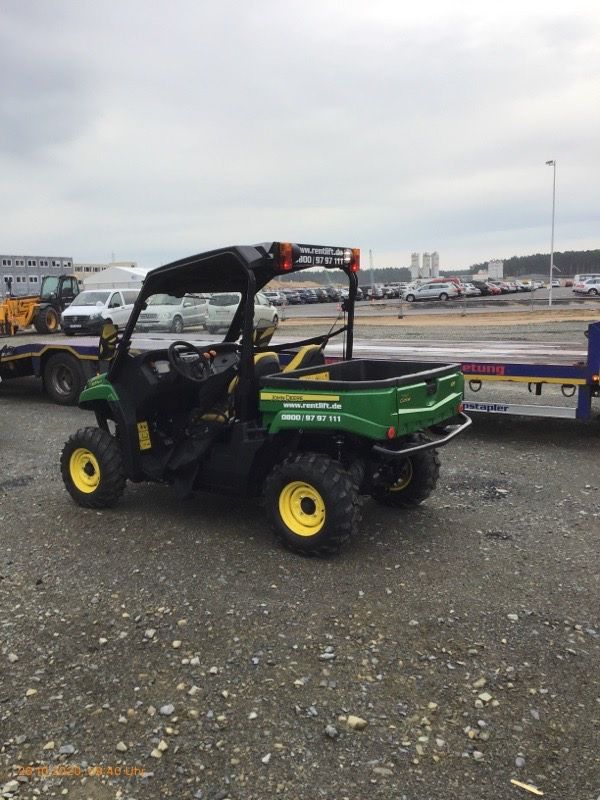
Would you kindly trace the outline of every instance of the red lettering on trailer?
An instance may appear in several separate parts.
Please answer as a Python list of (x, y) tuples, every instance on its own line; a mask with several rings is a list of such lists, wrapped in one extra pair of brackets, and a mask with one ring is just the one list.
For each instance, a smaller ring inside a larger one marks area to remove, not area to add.
[(505, 366), (498, 364), (463, 363), (461, 366), (463, 373), (468, 374), (492, 375), (505, 376)]

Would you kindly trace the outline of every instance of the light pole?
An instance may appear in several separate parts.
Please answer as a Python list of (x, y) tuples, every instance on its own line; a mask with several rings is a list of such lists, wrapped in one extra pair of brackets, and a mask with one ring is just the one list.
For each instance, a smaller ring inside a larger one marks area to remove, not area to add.
[(554, 267), (553, 263), (554, 251), (554, 241), (555, 219), (555, 206), (556, 184), (556, 160), (548, 160), (545, 164), (553, 166), (553, 188), (552, 211), (551, 241), (550, 264), (549, 298), (549, 307), (552, 307), (552, 284)]

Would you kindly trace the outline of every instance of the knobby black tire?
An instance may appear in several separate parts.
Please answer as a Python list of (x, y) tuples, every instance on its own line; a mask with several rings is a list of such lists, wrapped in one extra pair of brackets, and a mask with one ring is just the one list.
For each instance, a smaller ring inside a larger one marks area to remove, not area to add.
[[(64, 352), (58, 352), (48, 358), (43, 367), (43, 382), (45, 391), (54, 402), (61, 405), (76, 405), (86, 381), (81, 364), (74, 355)], [(63, 381), (60, 380), (60, 370), (63, 370)]]
[[(61, 473), (66, 489), (77, 504), (84, 507), (93, 508), (105, 508), (115, 506), (120, 499), (126, 484), (121, 453), (118, 443), (114, 437), (106, 431), (96, 427), (86, 427), (78, 431), (69, 438), (65, 445), (61, 454)], [(97, 489), (90, 493), (81, 492), (74, 484), (70, 474), (70, 460), (72, 453), (79, 448), (84, 448), (88, 450), (96, 457), (100, 470), (100, 481)]]
[(45, 334), (57, 332), (60, 326), (60, 314), (52, 307), (48, 307), (39, 310), (34, 319), (33, 323), (35, 328), (38, 333)]
[(419, 505), (431, 495), (435, 488), (439, 477), (440, 461), (437, 451), (434, 448), (422, 451), (418, 451), (407, 457), (411, 464), (412, 472), (410, 482), (402, 489), (390, 491), (390, 487), (393, 483), (377, 486), (372, 492), (372, 497), (380, 504), (395, 508), (404, 508)]
[[(356, 532), (360, 518), (358, 493), (352, 477), (339, 462), (325, 455), (314, 453), (299, 453), (289, 457), (275, 467), (266, 479), (264, 489), (265, 509), (270, 517), (276, 538), (290, 549), (303, 555), (325, 557), (338, 552), (351, 538)], [(320, 493), (325, 505), (325, 522), (323, 528), (313, 536), (305, 537), (296, 534), (286, 525), (281, 516), (279, 508), (279, 499), (282, 489), (290, 483), (300, 480), (310, 484)]]

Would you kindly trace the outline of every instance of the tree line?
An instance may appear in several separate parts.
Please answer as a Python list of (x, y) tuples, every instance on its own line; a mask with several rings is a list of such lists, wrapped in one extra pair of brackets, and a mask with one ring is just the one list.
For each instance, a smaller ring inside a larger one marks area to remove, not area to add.
[[(556, 277), (572, 276), (579, 273), (600, 272), (600, 249), (593, 250), (571, 251), (555, 251), (554, 256), (554, 264), (557, 268)], [(514, 256), (503, 260), (504, 266), (504, 275), (515, 277), (531, 274), (549, 274), (550, 260), (550, 254), (538, 254), (524, 256)], [(472, 265), (469, 269), (470, 274), (487, 267), (487, 261), (479, 264)]]

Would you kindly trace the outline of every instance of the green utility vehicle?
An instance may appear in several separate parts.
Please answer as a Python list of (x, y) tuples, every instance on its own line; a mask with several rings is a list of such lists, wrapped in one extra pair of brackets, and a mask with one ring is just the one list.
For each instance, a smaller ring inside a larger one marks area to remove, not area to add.
[[(107, 372), (91, 379), (79, 398), (81, 408), (94, 410), (98, 426), (81, 429), (67, 441), (61, 456), (62, 479), (74, 500), (84, 507), (99, 508), (116, 505), (128, 481), (168, 482), (183, 496), (195, 490), (263, 497), (277, 537), (300, 553), (323, 555), (337, 550), (357, 531), (359, 495), (371, 495), (376, 501), (397, 508), (419, 504), (435, 489), (440, 466), (436, 451), (471, 423), (462, 412), (463, 378), (458, 366), (352, 359), (355, 302), (360, 254), (356, 249), (268, 242), (252, 247), (236, 246), (215, 250), (169, 264), (149, 272), (122, 337), (109, 325), (100, 339), (100, 358), (110, 361)], [(270, 345), (273, 330), (254, 330), (254, 294), (275, 277), (315, 266), (342, 270), (349, 280), (349, 297), (342, 305), (343, 324), (325, 335), (286, 344)], [(137, 318), (153, 294), (165, 293), (176, 297), (210, 292), (238, 292), (242, 298), (224, 340), (218, 345), (176, 341), (140, 353), (132, 339)], [(326, 363), (323, 350), (332, 336), (344, 336), (344, 358), (336, 363)]]

